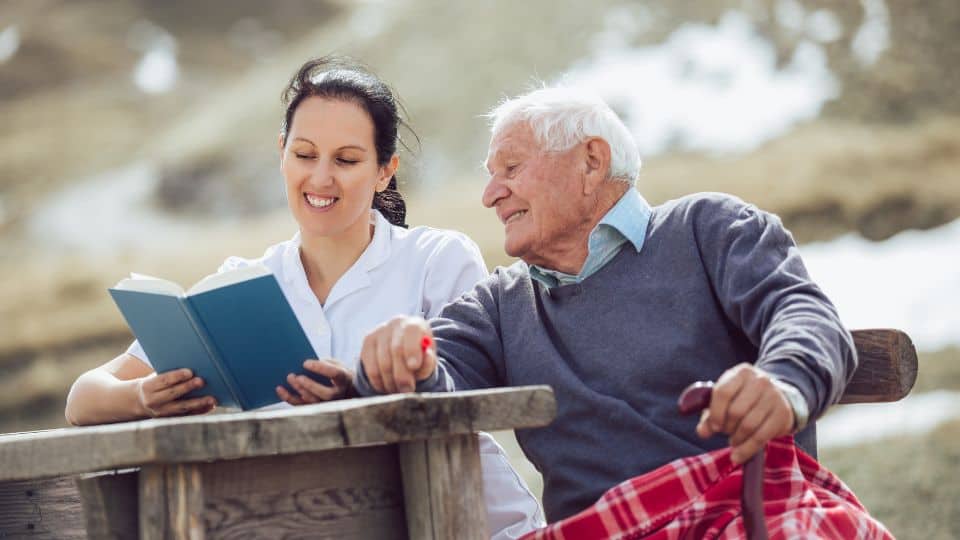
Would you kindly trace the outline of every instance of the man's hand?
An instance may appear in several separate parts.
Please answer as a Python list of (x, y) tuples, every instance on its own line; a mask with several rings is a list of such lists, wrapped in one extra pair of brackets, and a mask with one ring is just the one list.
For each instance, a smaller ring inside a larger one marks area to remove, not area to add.
[(302, 364), (306, 370), (329, 378), (333, 386), (326, 386), (304, 375), (288, 374), (287, 381), (296, 391), (298, 395), (295, 395), (282, 386), (277, 386), (275, 390), (278, 396), (284, 401), (293, 405), (300, 405), (316, 403), (348, 397), (354, 394), (353, 383), (353, 372), (345, 367), (338, 361), (332, 358), (324, 360), (309, 359)]
[(734, 463), (741, 464), (745, 462), (764, 446), (769, 440), (791, 433), (795, 422), (794, 413), (788, 401), (767, 373), (750, 364), (742, 363), (724, 372), (714, 386), (710, 407), (704, 411), (696, 431), (701, 438), (707, 438), (717, 433), (728, 433), (733, 451), (731, 456)]
[(424, 336), (432, 337), (430, 326), (424, 318), (408, 316), (398, 316), (379, 326), (366, 336), (363, 343), (360, 357), (367, 379), (376, 391), (384, 393), (413, 392), (417, 381), (425, 380), (433, 374), (437, 363), (435, 345), (430, 345), (424, 351), (421, 347)]
[(159, 417), (198, 414), (203, 414), (215, 408), (216, 402), (212, 396), (208, 396), (181, 400), (180, 398), (191, 391), (203, 387), (204, 382), (201, 378), (193, 376), (190, 369), (184, 368), (157, 374), (155, 373), (137, 380), (137, 401), (141, 410), (139, 415), (149, 417)]

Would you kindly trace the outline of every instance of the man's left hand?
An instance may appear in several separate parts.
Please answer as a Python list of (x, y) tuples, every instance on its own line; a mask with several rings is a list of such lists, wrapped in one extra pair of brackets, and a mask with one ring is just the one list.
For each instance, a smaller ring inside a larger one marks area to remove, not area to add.
[(733, 451), (731, 457), (735, 464), (743, 464), (772, 439), (792, 433), (795, 422), (794, 413), (788, 401), (767, 373), (748, 363), (742, 363), (724, 372), (713, 387), (710, 407), (704, 411), (697, 429), (698, 436), (707, 438), (717, 433), (728, 433)]

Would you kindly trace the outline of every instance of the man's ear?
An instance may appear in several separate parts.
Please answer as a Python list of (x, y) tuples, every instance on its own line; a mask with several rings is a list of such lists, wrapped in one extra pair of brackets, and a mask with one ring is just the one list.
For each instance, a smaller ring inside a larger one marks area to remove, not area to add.
[(375, 189), (377, 192), (381, 192), (387, 189), (390, 181), (394, 176), (399, 166), (399, 156), (395, 154), (388, 163), (381, 168), (382, 174), (378, 181)]
[(597, 137), (592, 137), (585, 142), (583, 159), (585, 164), (584, 195), (590, 195), (600, 188), (603, 182), (609, 178), (611, 157), (611, 152), (609, 144), (604, 139)]

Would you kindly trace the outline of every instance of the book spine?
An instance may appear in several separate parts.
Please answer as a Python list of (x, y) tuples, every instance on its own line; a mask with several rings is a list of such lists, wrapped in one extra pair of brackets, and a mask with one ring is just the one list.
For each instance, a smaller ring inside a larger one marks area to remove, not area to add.
[(243, 410), (250, 409), (249, 404), (245, 398), (239, 390), (239, 386), (230, 373), (224, 367), (222, 360), (222, 356), (219, 351), (214, 340), (207, 330), (205, 325), (191, 304), (188, 297), (180, 297), (180, 302), (188, 319), (205, 347), (213, 363), (225, 384), (235, 399), (240, 405)]

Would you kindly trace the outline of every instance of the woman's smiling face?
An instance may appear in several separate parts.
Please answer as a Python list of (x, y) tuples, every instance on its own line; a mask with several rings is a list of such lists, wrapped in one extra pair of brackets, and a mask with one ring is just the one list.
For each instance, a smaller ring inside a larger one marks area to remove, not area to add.
[(337, 236), (369, 225), (369, 213), (375, 192), (385, 189), (396, 168), (396, 156), (383, 166), (379, 165), (374, 140), (374, 125), (368, 113), (354, 102), (313, 96), (303, 100), (297, 108), (285, 140), (281, 140), (281, 170), (284, 177), (289, 207), (304, 236)]

